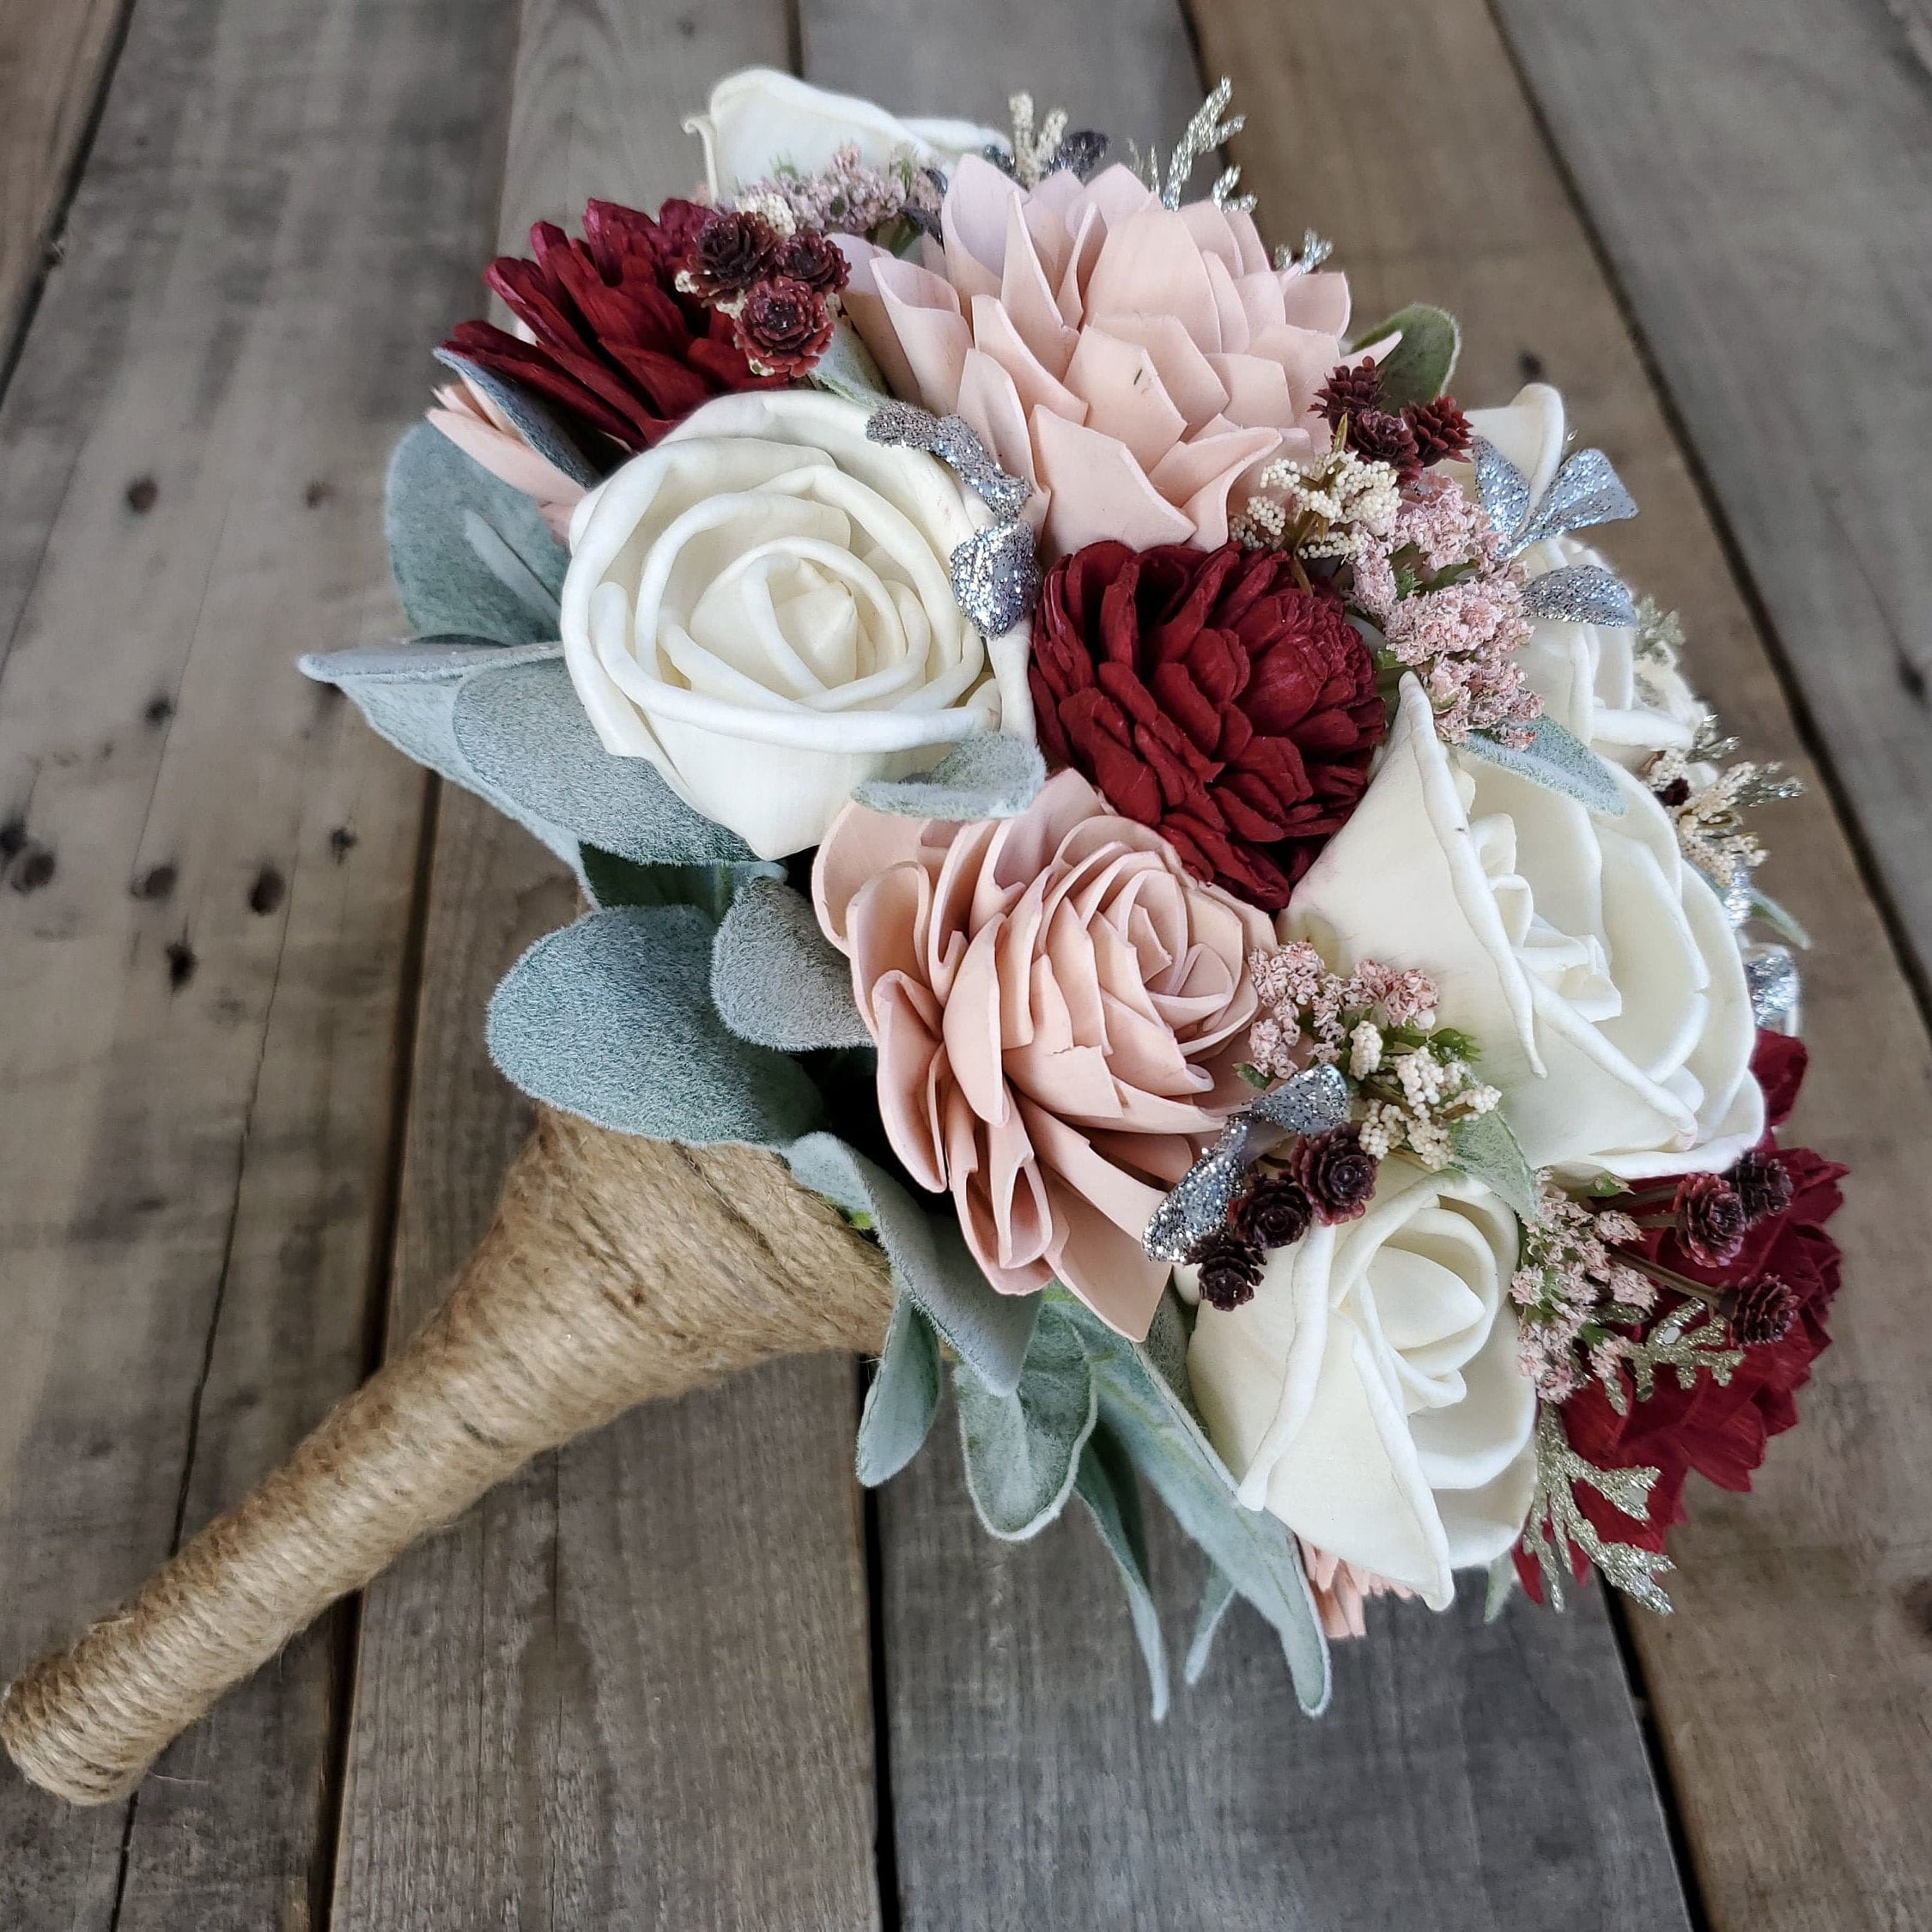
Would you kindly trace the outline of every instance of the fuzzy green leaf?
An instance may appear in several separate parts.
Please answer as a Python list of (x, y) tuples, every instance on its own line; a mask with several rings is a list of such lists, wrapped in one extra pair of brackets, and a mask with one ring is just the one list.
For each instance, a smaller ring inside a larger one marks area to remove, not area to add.
[(1120, 1573), (1127, 1595), (1131, 1618), (1149, 1678), (1151, 1717), (1157, 1722), (1163, 1720), (1169, 1706), (1170, 1687), (1164, 1639), (1151, 1585), (1139, 1481), (1127, 1451), (1105, 1428), (1097, 1428), (1081, 1453), (1075, 1485)]
[(1366, 348), (1392, 335), (1400, 335), (1400, 343), (1376, 361), (1384, 396), (1391, 410), (1431, 401), (1444, 392), (1453, 377), (1460, 350), (1460, 329), (1454, 317), (1438, 307), (1418, 303), (1403, 308), (1373, 327), (1359, 331), (1354, 338), (1353, 349)]
[(1531, 742), (1525, 747), (1512, 746), (1485, 732), (1471, 732), (1461, 748), (1473, 755), (1539, 785), (1569, 797), (1595, 813), (1617, 817), (1625, 811), (1625, 802), (1613, 769), (1596, 753), (1551, 717), (1544, 714), (1533, 723)]
[(909, 1295), (902, 1294), (897, 1299), (883, 1351), (863, 1405), (856, 1449), (856, 1472), (860, 1484), (871, 1488), (884, 1484), (911, 1461), (927, 1438), (938, 1410), (942, 1388), (940, 1359), (935, 1330)]
[(1183, 1680), (1189, 1686), (1198, 1683), (1205, 1674), (1221, 1622), (1237, 1594), (1234, 1582), (1211, 1559), (1204, 1583), (1196, 1621), (1183, 1668)]
[(1010, 1396), (993, 1394), (963, 1364), (955, 1375), (969, 1491), (983, 1525), (993, 1535), (1009, 1540), (1027, 1540), (1058, 1516), (1075, 1484), (1080, 1455), (1096, 1425), (1098, 1395), (1079, 1333), (1061, 1304), (1050, 1303), (1042, 1309), (1018, 1388)]
[(780, 880), (768, 878), (746, 884), (720, 923), (714, 951), (712, 977), (713, 997), (726, 1024), (742, 1038), (788, 1051), (870, 1045), (872, 1037), (855, 1005), (851, 966), (823, 934), (810, 901)]
[(1498, 1108), (1488, 1113), (1454, 1121), (1449, 1133), (1455, 1165), (1473, 1179), (1485, 1184), (1522, 1221), (1534, 1220), (1541, 1206), (1539, 1181), (1515, 1133)]

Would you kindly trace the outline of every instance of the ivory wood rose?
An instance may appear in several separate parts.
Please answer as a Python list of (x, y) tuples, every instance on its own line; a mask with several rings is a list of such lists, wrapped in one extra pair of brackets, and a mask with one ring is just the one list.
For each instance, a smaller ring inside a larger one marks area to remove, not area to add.
[(970, 122), (939, 117), (899, 118), (868, 100), (813, 87), (791, 75), (768, 69), (750, 69), (728, 76), (714, 88), (706, 112), (683, 123), (702, 143), (710, 193), (714, 200), (787, 171), (809, 176), (829, 167), (841, 147), (857, 147), (862, 162), (877, 168), (907, 153), (920, 165), (951, 169), (963, 154), (1005, 143), (998, 132)]
[(1230, 496), (1248, 471), (1273, 456), (1309, 456), (1329, 444), (1315, 394), (1343, 355), (1350, 295), (1342, 275), (1273, 268), (1250, 216), (1205, 201), (1171, 210), (1125, 167), (1113, 166), (1086, 185), (1062, 168), (1028, 191), (987, 161), (968, 155), (953, 172), (941, 210), (943, 250), (927, 246), (923, 266), (851, 238), (841, 238), (854, 265), (844, 306), (897, 394), (964, 417), (1005, 468), (1035, 483), (1047, 547), (1057, 555), (1107, 538), (1138, 550), (1183, 542), (1210, 549), (1227, 540)]
[[(1542, 617), (1517, 654), (1526, 681), (1543, 701), (1547, 714), (1610, 762), (1635, 770), (1655, 751), (1689, 750), (1706, 709), (1673, 663), (1639, 664), (1636, 628)], [(1567, 431), (1561, 394), (1546, 384), (1531, 384), (1503, 408), (1470, 412), (1470, 428), (1509, 459), (1527, 478), (1534, 498), (1546, 489), (1564, 458)], [(1577, 564), (1608, 568), (1601, 554), (1568, 536), (1530, 545), (1520, 559), (1528, 580)]]
[(1482, 1184), (1460, 1176), (1433, 1175), (1400, 1157), (1382, 1163), (1374, 1198), (1360, 1219), (1315, 1227), (1294, 1245), (1272, 1252), (1253, 1300), (1230, 1312), (1200, 1305), (1188, 1353), (1189, 1379), (1214, 1443), (1239, 1481), (1242, 1502), (1272, 1512), (1331, 1563), (1346, 1564), (1443, 1609), (1453, 1598), (1453, 1570), (1492, 1561), (1513, 1545), (1530, 1504), (1535, 1394), (1516, 1364), (1517, 1331), (1508, 1287), (1517, 1261), (1518, 1227), (1510, 1210)]
[(853, 805), (830, 828), (814, 867), (814, 893), (821, 927), (851, 961), (855, 999), (878, 1047), (879, 1106), (892, 1147), (920, 1186), (952, 1194), (968, 1243), (996, 1290), (1022, 1295), (1057, 1279), (1121, 1334), (1145, 1336), (1170, 1273), (1143, 1254), (1139, 1240), (1154, 1208), (1249, 1091), (1236, 1071), (1259, 1005), (1244, 961), (1273, 937), (1261, 913), (1188, 878), (1170, 847), (1148, 829), (1109, 812), (1084, 777), (1063, 771), (1015, 818), (957, 823), (892, 817)]
[(574, 515), (560, 619), (567, 666), (606, 750), (648, 759), (692, 807), (739, 834), (762, 859), (777, 859), (816, 845), (858, 782), (927, 769), (958, 740), (1003, 730), (1031, 738), (1025, 623), (987, 642), (956, 603), (947, 571), (952, 550), (990, 519), (983, 505), (940, 461), (922, 453), (869, 442), (862, 406), (828, 395), (786, 389), (719, 398), (584, 497)]
[(1615, 771), (1625, 808), (1621, 817), (1599, 816), (1562, 794), (1439, 743), (1425, 696), (1413, 677), (1404, 678), (1384, 759), (1355, 814), (1304, 877), (1283, 920), (1284, 936), (1310, 940), (1342, 971), (1364, 957), (1428, 972), (1440, 985), (1439, 1022), (1467, 1031), (1481, 1045), (1481, 1078), (1502, 1091), (1504, 1111), (1532, 1164), (1635, 1176), (1727, 1168), (1758, 1141), (1764, 1127), (1763, 1097), (1749, 1067), (1756, 1032), (1738, 946), (1715, 892), (1682, 859), (1668, 815), (1629, 772)]

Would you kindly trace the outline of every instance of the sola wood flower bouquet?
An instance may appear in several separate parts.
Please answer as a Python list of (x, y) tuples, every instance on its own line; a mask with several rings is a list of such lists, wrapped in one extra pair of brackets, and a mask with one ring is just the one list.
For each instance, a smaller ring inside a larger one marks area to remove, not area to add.
[(1318, 239), (1268, 255), (1230, 171), (1190, 201), (1190, 171), (1232, 131), (1219, 88), (1163, 166), (1015, 99), (1012, 133), (894, 118), (772, 73), (725, 82), (702, 118), (708, 190), (650, 213), (592, 202), (578, 239), (546, 222), (487, 276), (518, 325), (464, 324), (438, 353), (450, 381), (393, 462), (388, 531), (413, 642), (304, 660), (408, 754), (517, 817), (574, 866), (590, 908), (511, 969), (488, 1018), (495, 1060), (542, 1107), (485, 1242), (424, 1334), (120, 1613), (10, 1687), (5, 1737), (31, 1777), (82, 1800), (124, 1789), (175, 1731), (315, 1613), (534, 1454), (626, 1408), (783, 1352), (853, 1348), (879, 1356), (857, 1444), (861, 1479), (884, 1480), (921, 1446), (951, 1363), (973, 1502), (994, 1535), (1030, 1537), (1077, 1496), (1120, 1567), (1159, 1709), (1167, 1668), (1144, 1558), (1143, 1479), (1206, 1555), (1190, 1677), (1236, 1595), (1275, 1626), (1303, 1704), (1325, 1704), (1327, 1650), (1385, 1593), (1446, 1607), (1460, 1568), (1554, 1602), (1589, 1566), (1656, 1609), (1689, 1473), (1744, 1489), (1826, 1340), (1839, 1167), (1777, 1139), (1803, 1069), (1789, 921), (1757, 890), (1745, 810), (1791, 788), (1730, 751), (1679, 669), (1679, 633), (1576, 536), (1635, 508), (1600, 451), (1569, 451), (1562, 402), (1544, 386), (1467, 415), (1449, 395), (1455, 325), (1425, 307), (1362, 329)]

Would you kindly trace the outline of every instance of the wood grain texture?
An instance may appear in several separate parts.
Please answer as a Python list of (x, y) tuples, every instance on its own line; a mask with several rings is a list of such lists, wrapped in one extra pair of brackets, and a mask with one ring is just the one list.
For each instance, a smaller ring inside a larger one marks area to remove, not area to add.
[[(1471, 1608), (1441, 1621), (1407, 1607), (1379, 1618), (1372, 1640), (1341, 1658), (1334, 1707), (1317, 1726), (1299, 1717), (1277, 1647), (1244, 1612), (1223, 1633), (1228, 1650), (1161, 1729), (1151, 1726), (1117, 1577), (1078, 1514), (1023, 1549), (994, 1545), (972, 1521), (947, 1419), (922, 1458), (880, 1500), (890, 1778), (901, 1900), (908, 1926), (1386, 1927), (1510, 1929), (1552, 1923), (1575, 1900), (1579, 1925), (1673, 1927), (1686, 1923), (1667, 1837), (1613, 1637), (1596, 1607), (1564, 1625), (1541, 1625), (1519, 1613), (1486, 1633)], [(1142, 146), (1170, 144), (1202, 96), (1185, 20), (1168, 2), (951, 11), (807, 0), (800, 13), (807, 76), (902, 106), (1000, 118), (1014, 87)], [(1198, 1559), (1163, 1527), (1159, 1583), (1171, 1643), (1184, 1648), (1199, 1584)], [(1299, 182), (1315, 193), (1337, 164), (1333, 158)]]
[[(1358, 1932), (1413, 1925), (1433, 1932), (1506, 1932), (1564, 1923), (1605, 1932), (1686, 1927), (1666, 1834), (1599, 1601), (1563, 1625), (1519, 1604), (1492, 1627), (1481, 1624), (1479, 1593), (1440, 1618), (1413, 1606), (1380, 1607), (1368, 1639), (1337, 1649), (1334, 1704), (1313, 1724), (1295, 1708), (1277, 1639), (1244, 1605), (1230, 1611), (1203, 1682), (1180, 1687), (1166, 1722), (1153, 1725), (1119, 1583), (1083, 1514), (1074, 1510), (1030, 1544), (1000, 1545), (983, 1535), (965, 1504), (957, 1431), (950, 1405), (921, 1458), (883, 1495), (893, 1800), (903, 1921), (909, 1932), (999, 1932), (1013, 1926), (1161, 1928), (1161, 1932)], [(1172, 1647), (1185, 1648), (1202, 1571), (1200, 1556), (1151, 1502), (1155, 1577)]]
[(0, 356), (9, 348), (33, 288), (54, 250), (88, 127), (109, 71), (128, 0), (0, 0), (0, 100), (7, 109), (0, 122)]
[[(471, 180), (478, 153), (500, 149), (507, 102), (504, 9), (448, 0), (155, 0), (137, 19), (70, 230), (0, 416), (0, 817), (6, 819), (0, 1132), (7, 1347), (0, 1355), (0, 1666), (14, 1667), (102, 1610), (287, 1448), (361, 1371), (391, 1164), (397, 1027), (425, 787), (291, 664), (314, 639), (374, 641), (394, 626), (379, 528), (385, 449), (417, 405), (420, 344), (443, 324), (493, 212)], [(334, 1629), (307, 1636), (172, 1753), (130, 1807), (75, 1814), (0, 1776), (0, 1924), (257, 1928), (309, 1915), (327, 1819)]]
[(1932, 985), (1932, 877), (1924, 841), (1932, 811), (1932, 580), (1924, 565), (1932, 528), (1932, 11), (1905, 0), (1642, 0), (1606, 9), (1583, 0), (1498, 0), (1499, 15), (1760, 595), (1815, 732), (1913, 946), (1922, 986)]
[[(1764, 819), (1774, 854), (1765, 883), (1820, 936), (1806, 967), (1813, 1073), (1794, 1128), (1855, 1170), (1834, 1231), (1844, 1247), (1846, 1283), (1798, 1433), (1777, 1442), (1751, 1496), (1693, 1487), (1692, 1521), (1674, 1540), (1676, 1616), (1631, 1619), (1711, 1924), (1759, 1932), (1862, 1932), (1932, 1922), (1932, 1865), (1921, 1822), (1932, 1808), (1927, 1714), (1932, 1684), (1932, 1422), (1924, 1399), (1932, 1353), (1923, 1311), (1932, 1281), (1924, 1230), (1923, 1149), (1932, 1142), (1932, 1055), (1923, 1023), (1830, 803), (1817, 787)], [(1285, 236), (1310, 221), (1336, 237), (1366, 314), (1416, 298), (1440, 301), (1461, 316), (1467, 350), (1455, 386), (1468, 402), (1505, 397), (1526, 374), (1543, 374), (1565, 389), (1580, 436), (1607, 449), (1643, 507), (1639, 519), (1605, 532), (1605, 547), (1636, 583), (1682, 610), (1691, 641), (1689, 669), (1750, 750), (1808, 769), (1789, 706), (1644, 367), (1481, 0), (1447, 0), (1422, 11), (1394, 0), (1307, 0), (1285, 37), (1270, 8), (1238, 0), (1206, 0), (1197, 16), (1208, 67), (1239, 75), (1251, 132), (1236, 146), (1269, 226)], [(1675, 201), (1659, 197), (1650, 212), (1665, 227)], [(1712, 88), (1724, 84), (1714, 54), (1704, 67)]]
[[(610, 1925), (861, 1928), (877, 1921), (866, 1580), (851, 1460), (857, 1391), (851, 1364), (823, 1358), (778, 1364), (719, 1391), (643, 1411), (540, 1463), (377, 1583), (364, 1605), (333, 1923), (376, 1932), (472, 1923), (563, 1931)], [(465, 795), (445, 792), (438, 829), (390, 1334), (398, 1341), (428, 1312), (486, 1220), (498, 1178), (523, 1133), (523, 1110), (483, 1054), (483, 1008), (495, 981), (525, 944), (573, 915), (571, 882), (530, 838)], [(526, 7), (501, 225), (507, 248), (539, 216), (574, 222), (589, 193), (650, 205), (695, 185), (702, 161), (677, 124), (733, 66), (789, 62), (786, 9), (753, 1), (681, 13), (544, 0)]]

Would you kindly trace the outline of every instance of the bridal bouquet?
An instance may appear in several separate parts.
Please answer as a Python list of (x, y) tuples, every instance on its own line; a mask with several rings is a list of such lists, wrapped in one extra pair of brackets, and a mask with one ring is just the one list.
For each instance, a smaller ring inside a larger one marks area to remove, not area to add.
[[(1223, 82), (1163, 161), (1014, 98), (1011, 132), (894, 117), (770, 72), (725, 81), (700, 118), (707, 185), (651, 212), (592, 201), (576, 237), (547, 222), (486, 276), (513, 325), (466, 322), (437, 351), (448, 380), (391, 471), (388, 532), (413, 641), (304, 659), (404, 750), (523, 822), (575, 868), (588, 909), (512, 969), (489, 1014), (495, 1060), (543, 1109), (553, 1167), (612, 1145), (731, 1151), (767, 1201), (655, 1274), (638, 1260), (683, 1213), (675, 1187), (598, 1242), (598, 1267), (651, 1275), (652, 1347), (685, 1367), (611, 1393), (601, 1413), (785, 1348), (857, 1344), (878, 1355), (858, 1437), (861, 1479), (884, 1481), (920, 1448), (951, 1372), (973, 1502), (995, 1536), (1030, 1538), (1078, 1497), (1121, 1569), (1159, 1709), (1168, 1673), (1145, 1558), (1143, 1481), (1206, 1555), (1190, 1679), (1235, 1595), (1275, 1625), (1303, 1704), (1327, 1700), (1327, 1639), (1360, 1632), (1376, 1595), (1449, 1605), (1459, 1569), (1556, 1604), (1589, 1568), (1659, 1611), (1690, 1473), (1744, 1490), (1826, 1340), (1840, 1167), (1778, 1138), (1804, 1070), (1791, 920), (1758, 890), (1749, 809), (1795, 788), (1734, 751), (1684, 677), (1676, 621), (1633, 593), (1583, 536), (1636, 508), (1602, 452), (1575, 448), (1553, 389), (1467, 412), (1450, 394), (1456, 325), (1425, 306), (1363, 328), (1323, 240), (1268, 252), (1231, 167), (1191, 199), (1192, 173), (1235, 131)], [(813, 1216), (813, 1284), (769, 1231), (788, 1212)], [(853, 1321), (825, 1320), (842, 1276), (875, 1285)], [(502, 1379), (523, 1377), (536, 1343), (503, 1351)]]

